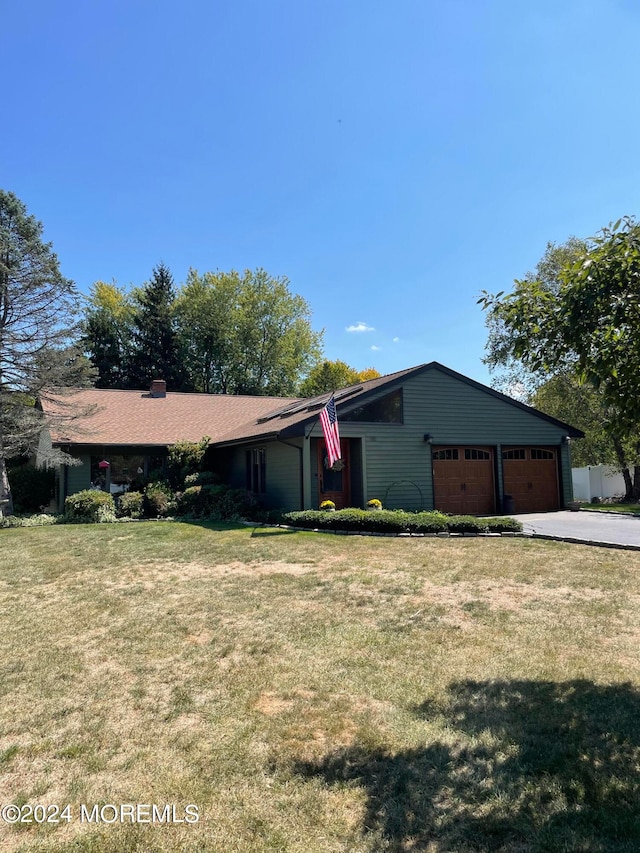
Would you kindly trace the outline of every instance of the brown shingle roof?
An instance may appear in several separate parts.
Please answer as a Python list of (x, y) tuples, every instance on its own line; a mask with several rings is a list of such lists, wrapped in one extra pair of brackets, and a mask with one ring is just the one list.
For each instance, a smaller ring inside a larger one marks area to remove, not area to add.
[[(84, 435), (73, 435), (59, 431), (51, 434), (54, 443), (129, 445), (168, 445), (182, 440), (197, 441), (207, 435), (213, 444), (227, 444), (279, 434), (299, 434), (305, 422), (313, 423), (331, 395), (326, 393), (313, 398), (295, 398), (217, 395), (168, 392), (165, 397), (152, 397), (148, 392), (86, 389), (65, 397), (65, 401), (75, 401), (81, 406), (95, 405), (98, 411), (83, 422)], [(382, 387), (392, 386), (415, 374), (430, 370), (437, 370), (566, 429), (569, 436), (582, 437), (581, 431), (506, 396), (436, 362), (431, 362), (350, 386), (335, 392), (338, 415)], [(52, 404), (42, 401), (44, 411), (52, 411)]]
[[(308, 421), (312, 421), (318, 417), (320, 412), (331, 396), (331, 391), (312, 398), (302, 398), (292, 401), (282, 400), (281, 405), (264, 414), (233, 428), (218, 439), (218, 443), (231, 443), (290, 430)], [(361, 397), (374, 391), (381, 387), (389, 385), (423, 369), (425, 365), (407, 369), (352, 385), (334, 392), (339, 417), (341, 407), (353, 404)]]
[[(81, 432), (69, 431), (63, 426), (52, 432), (52, 442), (85, 444), (136, 445), (168, 445), (182, 440), (197, 441), (206, 435), (214, 442), (237, 426), (260, 417), (288, 403), (296, 402), (299, 398), (217, 395), (169, 392), (163, 397), (152, 397), (148, 392), (93, 389), (83, 389), (64, 396), (64, 405), (76, 404), (80, 407), (95, 406), (95, 413), (81, 421)], [(54, 413), (57, 409), (55, 398), (41, 401), (45, 413)]]

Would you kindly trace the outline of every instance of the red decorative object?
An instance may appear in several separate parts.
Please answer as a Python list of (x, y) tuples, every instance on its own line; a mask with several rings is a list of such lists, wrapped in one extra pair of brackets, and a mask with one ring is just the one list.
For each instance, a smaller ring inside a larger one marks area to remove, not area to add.
[(106, 460), (102, 460), (101, 462), (100, 460), (98, 467), (102, 470), (107, 469), (110, 467), (110, 463)]

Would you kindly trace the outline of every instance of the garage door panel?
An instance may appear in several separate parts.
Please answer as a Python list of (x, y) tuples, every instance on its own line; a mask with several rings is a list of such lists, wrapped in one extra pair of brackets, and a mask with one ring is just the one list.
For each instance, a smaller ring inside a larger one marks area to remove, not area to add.
[(432, 452), (435, 503), (435, 507), (441, 511), (456, 514), (489, 514), (495, 510), (495, 495), (493, 449), (484, 447), (457, 446), (434, 448)]
[(548, 447), (504, 447), (502, 456), (504, 493), (512, 496), (515, 512), (539, 512), (558, 510), (559, 504), (558, 454), (556, 448)]

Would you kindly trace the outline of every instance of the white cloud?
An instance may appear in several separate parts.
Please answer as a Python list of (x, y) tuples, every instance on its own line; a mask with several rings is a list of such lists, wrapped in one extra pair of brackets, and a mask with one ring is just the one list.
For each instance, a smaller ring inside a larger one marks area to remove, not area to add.
[(375, 331), (374, 327), (370, 327), (365, 323), (360, 320), (357, 324), (351, 325), (345, 328), (347, 332), (355, 333), (370, 332)]
[(382, 348), (378, 346), (374, 345), (373, 345), (369, 348), (373, 351), (380, 351)]
[(393, 340), (394, 343), (398, 343), (400, 340), (400, 338), (398, 337), (394, 337)]

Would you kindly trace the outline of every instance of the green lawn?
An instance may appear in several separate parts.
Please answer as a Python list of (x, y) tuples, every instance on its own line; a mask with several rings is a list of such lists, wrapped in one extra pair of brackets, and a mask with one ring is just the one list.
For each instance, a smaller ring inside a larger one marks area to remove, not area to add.
[[(554, 851), (637, 851), (640, 847), (640, 554), (527, 539), (392, 539), (175, 523), (143, 523), (0, 530), (0, 803), (70, 805), (70, 822), (0, 826), (0, 850), (60, 853), (141, 853), (149, 851), (268, 851), (376, 853), (383, 851)], [(143, 824), (81, 822), (81, 806), (107, 805), (172, 804), (179, 819), (189, 803), (198, 807), (198, 823)]]
[(581, 510), (603, 512), (629, 513), (634, 514), (640, 514), (640, 504), (587, 504), (579, 506)]

